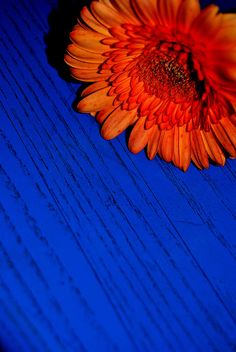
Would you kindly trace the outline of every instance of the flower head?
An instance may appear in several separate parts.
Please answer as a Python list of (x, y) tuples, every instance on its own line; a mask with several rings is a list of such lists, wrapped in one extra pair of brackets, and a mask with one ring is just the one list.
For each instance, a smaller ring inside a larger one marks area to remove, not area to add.
[(185, 171), (192, 160), (199, 168), (208, 168), (209, 160), (224, 166), (226, 156), (236, 157), (236, 14), (221, 14), (217, 6), (211, 5), (201, 10), (198, 0), (100, 0), (91, 2), (90, 8), (84, 7), (81, 12), (81, 18), (70, 33), (72, 43), (68, 46), (65, 61), (69, 65), (72, 76), (81, 81), (92, 83), (82, 92), (82, 98), (78, 104), (78, 111), (93, 114), (101, 125), (101, 135), (106, 139), (113, 139), (131, 125), (132, 129), (128, 145), (132, 152), (137, 153), (147, 146), (147, 155), (151, 160), (157, 154), (166, 161), (171, 162)]

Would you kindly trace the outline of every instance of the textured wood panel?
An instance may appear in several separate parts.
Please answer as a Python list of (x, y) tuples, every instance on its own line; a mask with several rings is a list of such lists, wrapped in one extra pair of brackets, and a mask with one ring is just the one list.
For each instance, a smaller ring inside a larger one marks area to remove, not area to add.
[[(236, 246), (235, 225), (236, 191), (235, 182), (236, 162), (230, 159), (224, 168), (211, 166), (209, 170), (200, 172), (192, 165), (186, 174), (158, 159), (148, 161), (144, 152), (135, 156), (128, 152), (125, 134), (110, 142), (104, 141), (99, 134), (99, 127), (92, 117), (76, 113), (72, 107), (79, 85), (69, 80), (62, 63), (64, 38), (75, 17), (75, 10), (82, 5), (68, 1), (44, 0), (40, 2), (25, 0), (1, 1), (0, 20), (0, 233), (0, 345), (4, 351), (141, 351), (236, 351)], [(235, 2), (227, 2), (224, 7), (232, 7)]]

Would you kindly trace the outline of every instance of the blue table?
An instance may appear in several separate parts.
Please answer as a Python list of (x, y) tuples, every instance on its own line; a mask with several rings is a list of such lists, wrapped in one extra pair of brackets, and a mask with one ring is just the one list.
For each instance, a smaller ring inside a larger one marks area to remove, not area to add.
[[(99, 134), (99, 127), (92, 116), (78, 114), (72, 107), (80, 85), (70, 80), (62, 61), (66, 35), (71, 27), (80, 4), (69, 0), (43, 0), (39, 1), (19, 0), (1, 0), (0, 27), (0, 345), (3, 351), (18, 352), (51, 351), (126, 352), (210, 351), (231, 352), (236, 350), (236, 249), (235, 220), (236, 198), (236, 161), (228, 160), (224, 168), (213, 166), (202, 172), (192, 166), (184, 173), (157, 158), (153, 161), (148, 160), (144, 152), (134, 156), (128, 151), (125, 134), (110, 142), (104, 141)], [(227, 1), (223, 9), (234, 6), (236, 1)]]

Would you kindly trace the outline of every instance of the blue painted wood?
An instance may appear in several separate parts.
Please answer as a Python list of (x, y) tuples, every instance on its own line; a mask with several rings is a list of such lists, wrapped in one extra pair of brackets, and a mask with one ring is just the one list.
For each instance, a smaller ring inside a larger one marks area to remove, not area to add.
[[(211, 166), (209, 170), (199, 171), (192, 165), (186, 174), (158, 159), (149, 162), (143, 152), (135, 156), (128, 152), (124, 135), (109, 143), (100, 137), (98, 125), (91, 116), (78, 114), (72, 107), (79, 85), (69, 80), (62, 63), (65, 37), (81, 4), (71, 1), (44, 0), (37, 2), (26, 0), (2, 2), (0, 24), (0, 227), (0, 345), (3, 351), (141, 351), (236, 351), (236, 306), (235, 225), (236, 191), (235, 183), (236, 163), (230, 159), (224, 168)], [(233, 0), (221, 7), (227, 9), (235, 5)]]

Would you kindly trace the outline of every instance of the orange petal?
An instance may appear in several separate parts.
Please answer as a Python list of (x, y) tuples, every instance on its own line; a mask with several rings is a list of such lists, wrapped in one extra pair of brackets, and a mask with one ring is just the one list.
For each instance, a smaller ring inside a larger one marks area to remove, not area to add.
[(109, 87), (106, 87), (93, 93), (89, 95), (84, 98), (78, 103), (77, 108), (79, 111), (84, 113), (95, 112), (102, 110), (108, 106), (111, 106), (113, 102), (114, 98), (115, 97), (110, 97), (107, 95)]
[(99, 53), (93, 53), (82, 48), (74, 44), (70, 44), (69, 46), (68, 44), (67, 50), (68, 54), (75, 58), (77, 58), (81, 61), (96, 63), (102, 63), (105, 59), (106, 58)]
[(174, 127), (175, 131), (174, 132), (174, 142), (173, 159), (172, 159), (174, 164), (178, 167), (184, 171), (186, 171), (189, 166), (191, 159), (191, 152), (190, 137), (190, 133), (186, 131), (186, 126), (183, 126), (179, 127)]
[(222, 14), (218, 13), (219, 9), (219, 7), (215, 5), (209, 5), (204, 9), (200, 12), (199, 16), (195, 19), (190, 29), (190, 33), (195, 40), (203, 41), (207, 42), (208, 47), (209, 46), (213, 45), (213, 42), (209, 41), (216, 37), (217, 34), (221, 27), (222, 21)]
[(229, 14), (223, 14), (223, 19), (222, 26), (225, 28), (229, 27), (236, 26), (236, 14), (232, 13), (227, 13)]
[(179, 148), (179, 127), (175, 127), (174, 130), (174, 144), (173, 159), (173, 163), (177, 166), (179, 167), (180, 163)]
[(120, 26), (121, 24), (126, 22), (125, 16), (124, 16), (114, 9), (107, 6), (102, 3), (93, 1), (91, 4), (91, 10), (96, 19), (105, 26), (109, 28), (117, 26)]
[(213, 48), (213, 50), (208, 50), (206, 54), (207, 56), (207, 63), (211, 68), (212, 64), (221, 64), (222, 66), (226, 64), (227, 62), (227, 65), (234, 65), (235, 68), (236, 62), (236, 48), (233, 50), (220, 50), (216, 48)]
[(105, 108), (105, 109), (98, 112), (96, 116), (96, 119), (99, 124), (102, 124), (106, 119), (113, 111), (119, 107), (120, 107), (120, 105), (117, 107), (112, 106)]
[(149, 96), (143, 101), (142, 102), (140, 106), (140, 115), (143, 116), (147, 116), (147, 114), (148, 114), (150, 110), (150, 106), (153, 101), (157, 101), (157, 99), (155, 95), (151, 95), (153, 96)]
[[(208, 70), (209, 77), (212, 77), (213, 80), (217, 82), (218, 81), (219, 83), (226, 84), (229, 86), (229, 90), (233, 90), (235, 95), (236, 90), (235, 90), (234, 86), (236, 83), (236, 69), (235, 71), (236, 64), (235, 64), (231, 66), (226, 63), (228, 62), (224, 62), (224, 64), (212, 65)], [(226, 92), (222, 92), (223, 95)]]
[(171, 161), (173, 156), (174, 140), (174, 128), (169, 129), (171, 130), (165, 130), (161, 131), (161, 135), (159, 144), (158, 149), (159, 155), (160, 153), (161, 158), (168, 162), (170, 162)]
[(77, 68), (72, 68), (74, 67), (70, 68), (71, 76), (78, 80), (86, 82), (91, 82), (102, 81), (106, 80), (109, 76), (109, 73), (104, 74), (100, 74), (95, 71), (82, 70)]
[(107, 46), (106, 45), (101, 43), (101, 42), (105, 37), (105, 36), (101, 34), (91, 30), (85, 30), (81, 28), (75, 28), (70, 34), (70, 39), (81, 48), (97, 54), (106, 51)]
[(201, 170), (203, 168), (200, 162), (198, 157), (197, 156), (193, 150), (191, 154), (191, 159), (197, 168)]
[(147, 145), (147, 154), (149, 159), (151, 160), (156, 156), (158, 148), (160, 136), (161, 136), (161, 132), (157, 125), (152, 128), (152, 132), (149, 137)]
[(180, 26), (181, 31), (185, 32), (184, 33), (188, 32), (189, 29), (191, 25), (194, 20), (199, 14), (201, 10), (199, 2), (199, 0), (183, 0), (179, 9), (177, 20), (178, 25)]
[(205, 146), (203, 142), (201, 134), (199, 130), (193, 130), (190, 132), (191, 140), (191, 157), (194, 162), (197, 166), (197, 167), (201, 169), (204, 168), (208, 168), (209, 166), (209, 160), (208, 155), (206, 151)]
[[(229, 93), (229, 95), (231, 90), (235, 97), (236, 95), (235, 85), (236, 83), (236, 50), (218, 51), (214, 50), (214, 51), (208, 53), (206, 61), (207, 63), (205, 69), (209, 77), (212, 81), (221, 85), (222, 89), (222, 94)], [(223, 85), (227, 85), (229, 87), (223, 87)]]
[(219, 141), (222, 145), (229, 153), (231, 157), (236, 157), (236, 126), (227, 118), (222, 118), (217, 125), (212, 125), (212, 128), (214, 128), (214, 132), (216, 135)]
[(111, 2), (111, 0), (98, 0), (99, 2), (107, 6), (108, 7), (113, 9), (114, 8)]
[(179, 8), (181, 4), (182, 0), (174, 0), (170, 1), (164, 0), (159, 0), (157, 3), (158, 17), (161, 24), (167, 26), (175, 26), (176, 22), (176, 18), (178, 13)]
[(131, 124), (137, 119), (137, 114), (136, 110), (131, 111), (123, 110), (119, 107), (111, 113), (105, 121), (101, 129), (101, 134), (103, 138), (109, 140), (114, 138), (120, 134)]
[(202, 130), (203, 131), (200, 131), (203, 141), (205, 148), (211, 160), (218, 164), (223, 166), (225, 163), (225, 157), (223, 152), (215, 138), (211, 131), (210, 132), (206, 132)]
[(118, 11), (119, 13), (123, 13), (129, 19), (129, 23), (136, 24), (140, 24), (140, 23), (134, 13), (131, 7), (129, 2), (126, 0), (113, 0), (113, 3), (115, 7)]
[(91, 63), (82, 61), (75, 59), (69, 55), (67, 53), (64, 57), (64, 61), (70, 66), (76, 68), (78, 68), (84, 70), (92, 71), (97, 72), (99, 64), (95, 63)]
[(221, 30), (217, 32), (217, 36), (215, 41), (214, 42), (217, 49), (218, 46), (218, 49), (223, 48), (223, 49), (236, 48), (236, 40), (235, 42), (236, 34), (236, 22), (234, 26), (227, 27), (223, 27), (223, 25)]
[(82, 91), (81, 96), (82, 97), (84, 97), (101, 89), (104, 88), (108, 87), (108, 83), (105, 81), (99, 81), (101, 82), (97, 82), (93, 84), (91, 84)]
[(150, 1), (144, 0), (133, 0), (132, 2), (132, 6), (136, 14), (140, 20), (141, 22), (149, 24), (155, 24), (157, 20), (157, 4), (156, 0), (148, 0)]
[(145, 147), (148, 142), (150, 136), (151, 136), (153, 128), (156, 128), (156, 126), (147, 130), (144, 126), (145, 124), (146, 118), (145, 116), (139, 118), (132, 130), (129, 138), (128, 147), (129, 148), (131, 152), (136, 153), (134, 154), (138, 153)]
[(84, 21), (89, 27), (97, 32), (106, 36), (109, 36), (109, 32), (107, 29), (107, 28), (97, 21), (91, 13), (86, 6), (81, 10), (81, 16)]
[(180, 156), (181, 166), (180, 166), (185, 172), (188, 168), (191, 160), (191, 148), (190, 133), (188, 132), (186, 132), (186, 130), (185, 126), (181, 127), (180, 128), (180, 132), (179, 136), (180, 140), (179, 139)]

